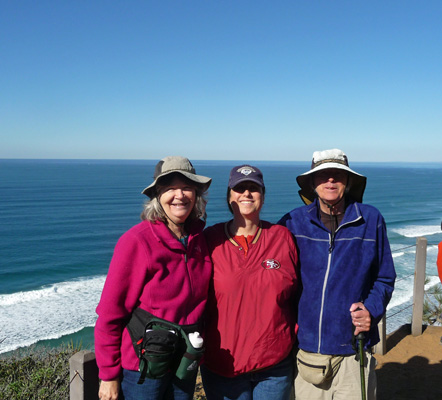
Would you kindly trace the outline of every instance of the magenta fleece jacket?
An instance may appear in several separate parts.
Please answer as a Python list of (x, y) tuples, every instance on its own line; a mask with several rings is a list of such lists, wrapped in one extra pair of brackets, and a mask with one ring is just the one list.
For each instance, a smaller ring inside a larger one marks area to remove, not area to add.
[(123, 234), (116, 246), (99, 304), (96, 310), (98, 317), (95, 328), (95, 352), (101, 380), (111, 380), (120, 376), (121, 368), (138, 371), (139, 360), (136, 355), (128, 332), (125, 327), (133, 310), (138, 306), (160, 318), (179, 324), (194, 324), (201, 320), (207, 299), (209, 283), (212, 271), (212, 266), (202, 231), (204, 223), (198, 220), (190, 229), (187, 250), (181, 242), (174, 238), (164, 223), (143, 221)]

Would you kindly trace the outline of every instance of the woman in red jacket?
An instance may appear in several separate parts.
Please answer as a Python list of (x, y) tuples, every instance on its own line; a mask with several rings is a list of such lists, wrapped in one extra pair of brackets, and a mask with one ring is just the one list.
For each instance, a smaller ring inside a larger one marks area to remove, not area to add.
[[(95, 328), (95, 351), (101, 382), (99, 396), (101, 400), (116, 400), (121, 392), (125, 400), (136, 399), (193, 399), (195, 376), (187, 380), (178, 378), (173, 368), (158, 379), (147, 379), (141, 384), (139, 368), (140, 361), (126, 324), (140, 310), (150, 318), (155, 317), (185, 328), (200, 323), (206, 302), (212, 267), (203, 233), (206, 201), (204, 195), (211, 182), (210, 178), (198, 175), (188, 159), (181, 157), (166, 157), (156, 165), (153, 183), (142, 191), (151, 199), (145, 205), (141, 223), (133, 227), (120, 238), (116, 246), (97, 311), (98, 317)], [(144, 339), (144, 324), (140, 335)]]
[(297, 253), (290, 232), (284, 227), (260, 220), (260, 212), (264, 202), (265, 188), (262, 173), (258, 168), (248, 165), (242, 165), (232, 169), (228, 185), (227, 202), (234, 219), (206, 228), (205, 233), (214, 269), (213, 282), (209, 295), (205, 336), (206, 350), (201, 370), (205, 392), (208, 400), (221, 399), (262, 399), (283, 400), (289, 398), (293, 383), (293, 359), (291, 354), (295, 339), (297, 275)]

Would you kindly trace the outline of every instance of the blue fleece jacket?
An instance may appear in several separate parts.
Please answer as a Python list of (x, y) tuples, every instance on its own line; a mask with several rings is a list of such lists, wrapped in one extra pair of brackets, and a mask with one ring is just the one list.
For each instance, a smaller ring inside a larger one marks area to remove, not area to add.
[(384, 314), (392, 294), (396, 277), (384, 219), (377, 209), (369, 205), (358, 203), (351, 203), (347, 206), (343, 221), (336, 231), (333, 242), (329, 231), (320, 220), (319, 204), (317, 198), (312, 204), (295, 209), (284, 216), (278, 223), (287, 227), (294, 235), (298, 250), (300, 265), (302, 292), (299, 303), (298, 318), (299, 329), (298, 333), (299, 347), (307, 351), (325, 354), (346, 355), (354, 353), (352, 346), (353, 326), (349, 310), (352, 303), (363, 302), (372, 317), (371, 332), (365, 332), (365, 348), (371, 347), (380, 341), (377, 324)]

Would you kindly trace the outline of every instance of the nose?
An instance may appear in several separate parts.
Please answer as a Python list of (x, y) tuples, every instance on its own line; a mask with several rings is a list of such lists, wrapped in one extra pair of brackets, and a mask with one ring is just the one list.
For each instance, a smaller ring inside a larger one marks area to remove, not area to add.
[(182, 189), (176, 189), (175, 192), (175, 197), (180, 198), (181, 198), (185, 197), (184, 192)]

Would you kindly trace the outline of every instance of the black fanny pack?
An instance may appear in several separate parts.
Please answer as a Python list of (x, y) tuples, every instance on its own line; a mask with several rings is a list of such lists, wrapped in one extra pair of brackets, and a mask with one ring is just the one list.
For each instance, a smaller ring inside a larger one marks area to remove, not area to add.
[(140, 308), (136, 308), (133, 312), (130, 321), (126, 326), (130, 335), (134, 349), (140, 361), (139, 366), (140, 375), (139, 384), (143, 383), (146, 377), (152, 379), (158, 379), (173, 371), (179, 379), (188, 379), (192, 378), (196, 375), (200, 360), (204, 352), (204, 347), (195, 348), (190, 342), (188, 335), (201, 329), (198, 324), (188, 325), (178, 325), (154, 316), (148, 312)]

